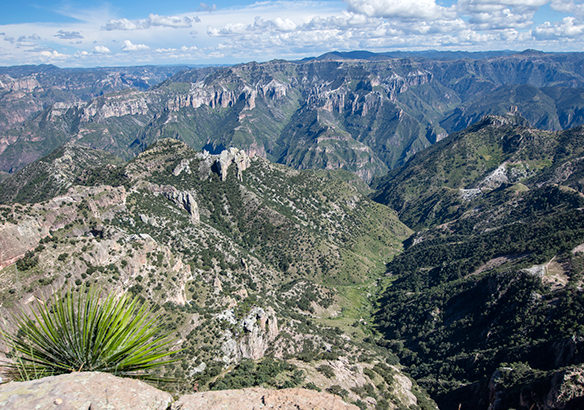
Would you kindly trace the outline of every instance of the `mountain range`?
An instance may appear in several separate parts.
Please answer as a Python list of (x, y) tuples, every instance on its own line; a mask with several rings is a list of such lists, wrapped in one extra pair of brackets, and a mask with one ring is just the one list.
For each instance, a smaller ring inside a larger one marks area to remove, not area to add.
[[(521, 115), (538, 128), (553, 130), (567, 129), (582, 124), (582, 92), (584, 85), (583, 54), (555, 54), (528, 50), (521, 53), (502, 53), (498, 55), (416, 54), (395, 58), (390, 55), (373, 55), (365, 53), (330, 53), (319, 58), (296, 62), (275, 61), (179, 71), (168, 79), (146, 90), (133, 88), (103, 95), (87, 101), (62, 101), (13, 118), (13, 107), (1, 111), (11, 127), (3, 131), (3, 147), (0, 153), (0, 170), (13, 173), (68, 141), (108, 151), (126, 160), (130, 159), (159, 138), (178, 138), (197, 150), (205, 149), (214, 155), (231, 146), (245, 150), (249, 156), (256, 155), (297, 168), (343, 169), (356, 173), (367, 182), (406, 162), (416, 153), (454, 132), (464, 128), (487, 114), (503, 115), (510, 112)], [(13, 91), (6, 91), (5, 100), (19, 98)], [(28, 96), (34, 100), (36, 87), (31, 83)]]
[[(326, 390), (363, 409), (578, 409), (583, 405), (584, 270), (584, 127), (580, 125), (581, 55), (531, 52), (476, 55), (373, 55), (365, 53), (335, 53), (299, 62), (279, 61), (181, 71), (145, 90), (128, 88), (71, 105), (52, 106), (4, 132), (19, 136), (0, 156), (5, 161), (19, 159), (14, 172), (0, 184), (0, 314), (5, 318), (31, 301), (64, 286), (79, 290), (94, 286), (113, 292), (132, 292), (160, 316), (162, 325), (176, 337), (182, 359), (159, 373), (182, 381), (165, 389), (181, 394), (197, 382), (202, 389), (237, 389), (255, 386)], [(18, 154), (21, 149), (39, 158), (27, 164)]]

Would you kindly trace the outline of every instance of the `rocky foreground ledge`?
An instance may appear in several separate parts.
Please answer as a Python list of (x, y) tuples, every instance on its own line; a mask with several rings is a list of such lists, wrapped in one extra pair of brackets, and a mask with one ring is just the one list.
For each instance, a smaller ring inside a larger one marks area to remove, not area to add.
[(357, 406), (347, 404), (339, 397), (331, 394), (296, 388), (279, 390), (252, 388), (237, 390), (213, 391), (185, 395), (176, 400), (168, 393), (137, 380), (117, 377), (107, 373), (83, 372), (48, 377), (24, 382), (12, 382), (0, 386), (0, 409), (29, 410), (143, 410), (207, 410), (232, 409), (243, 410), (270, 409), (293, 410), (359, 410)]

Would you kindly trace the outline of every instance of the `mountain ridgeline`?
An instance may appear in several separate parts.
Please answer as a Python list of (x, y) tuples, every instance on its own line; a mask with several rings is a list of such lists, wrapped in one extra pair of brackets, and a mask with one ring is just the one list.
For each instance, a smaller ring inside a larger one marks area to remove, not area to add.
[(297, 62), (276, 61), (180, 71), (167, 80), (147, 90), (127, 90), (101, 96), (85, 103), (61, 103), (47, 107), (28, 119), (23, 118), (4, 133), (5, 144), (0, 155), (0, 169), (5, 172), (17, 170), (68, 141), (108, 151), (126, 160), (131, 158), (160, 138), (178, 138), (197, 150), (205, 149), (214, 154), (232, 146), (245, 150), (248, 155), (256, 155), (297, 168), (344, 169), (356, 173), (367, 182), (404, 163), (416, 153), (445, 137), (449, 133), (461, 130), (486, 114), (503, 115), (512, 112), (523, 116), (532, 124), (546, 130), (567, 129), (583, 123), (582, 98), (584, 83), (583, 54), (550, 54), (527, 51), (522, 53), (491, 55), (460, 55), (446, 53), (445, 57), (417, 54), (403, 56), (331, 53), (320, 58)]
[(584, 67), (581, 54), (550, 54), (528, 51), (521, 53), (422, 55), (334, 53), (298, 62), (277, 61), (182, 71), (146, 90), (124, 89), (82, 103), (52, 105), (3, 133), (14, 137), (0, 155), (3, 169), (15, 171), (0, 186), (0, 316), (6, 317), (56, 289), (93, 287), (138, 295), (177, 339), (180, 361), (163, 367), (158, 374), (180, 380), (167, 388), (181, 394), (197, 383), (201, 390), (298, 387), (331, 392), (362, 409), (521, 410), (581, 409), (584, 404), (584, 128), (581, 102), (584, 89)]
[[(163, 329), (175, 336), (180, 362), (163, 367), (158, 375), (179, 380), (166, 388), (178, 392), (191, 391), (196, 382), (202, 391), (260, 386), (276, 388), (300, 387), (331, 392), (363, 408), (437, 408), (430, 397), (401, 370), (396, 356), (371, 342), (372, 301), (386, 261), (402, 250), (402, 242), (412, 234), (391, 209), (373, 201), (360, 192), (367, 189), (359, 178), (347, 171), (297, 170), (257, 157), (251, 158), (235, 147), (216, 155), (195, 151), (180, 141), (163, 138), (126, 164), (102, 151), (69, 144), (24, 168), (2, 184), (2, 192), (13, 192), (0, 207), (0, 297), (2, 318), (25, 306), (28, 299), (41, 298), (62, 287), (78, 291), (89, 288), (138, 296), (160, 319)], [(25, 203), (14, 203), (11, 198), (23, 198)]]

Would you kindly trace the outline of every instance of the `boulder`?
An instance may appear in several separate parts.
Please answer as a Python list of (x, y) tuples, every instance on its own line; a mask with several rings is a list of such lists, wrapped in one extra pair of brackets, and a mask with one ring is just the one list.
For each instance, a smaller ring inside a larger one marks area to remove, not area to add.
[(67, 374), (22, 382), (11, 382), (0, 386), (0, 409), (21, 410), (46, 410), (132, 410), (136, 409), (161, 410), (166, 410), (173, 400), (170, 394), (159, 390), (139, 380), (116, 377), (110, 374), (94, 372), (76, 372)]

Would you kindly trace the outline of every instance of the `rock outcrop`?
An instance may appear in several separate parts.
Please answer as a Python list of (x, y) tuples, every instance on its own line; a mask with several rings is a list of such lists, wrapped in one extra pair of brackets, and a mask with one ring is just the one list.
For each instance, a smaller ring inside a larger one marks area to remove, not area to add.
[(233, 326), (233, 330), (226, 330), (222, 347), (224, 355), (223, 360), (227, 363), (240, 361), (243, 357), (256, 360), (262, 358), (272, 342), (275, 340), (279, 333), (277, 318), (274, 310), (270, 307), (263, 309), (259, 307), (253, 307), (247, 315), (240, 321), (236, 320), (233, 313), (233, 309), (229, 309), (218, 316), (219, 319), (229, 322)]
[(0, 225), (0, 269), (1, 269), (15, 262), (24, 256), (27, 251), (36, 247), (41, 239), (49, 234), (48, 228), (41, 225), (36, 219), (31, 218), (27, 218), (17, 224), (7, 223)]
[(194, 195), (192, 192), (180, 191), (173, 191), (171, 192), (165, 192), (163, 193), (166, 198), (185, 209), (189, 214), (193, 223), (198, 223), (200, 220), (199, 208)]
[(219, 155), (212, 155), (205, 151), (202, 153), (198, 154), (198, 158), (204, 161), (210, 170), (215, 167), (220, 176), (222, 181), (226, 181), (228, 169), (231, 164), (235, 164), (237, 172), (236, 176), (241, 182), (242, 178), (242, 172), (250, 166), (251, 162), (245, 151), (232, 147), (227, 150), (223, 150)]
[(236, 390), (202, 392), (183, 396), (173, 402), (172, 396), (141, 381), (117, 377), (107, 373), (89, 372), (73, 373), (23, 382), (12, 382), (0, 386), (0, 409), (23, 410), (35, 409), (40, 410), (107, 410), (165, 410), (169, 408), (173, 410), (215, 410), (236, 408), (240, 410), (257, 409), (304, 410), (314, 409), (327, 410), (358, 410), (357, 406), (345, 403), (339, 396), (298, 388), (275, 390), (260, 388), (252, 388)]
[(13, 263), (24, 256), (26, 252), (35, 248), (39, 243), (41, 239), (49, 235), (50, 231), (60, 229), (77, 218), (79, 211), (77, 207), (80, 203), (84, 202), (91, 216), (98, 219), (112, 218), (115, 208), (124, 206), (127, 193), (123, 187), (99, 186), (101, 187), (76, 187), (69, 190), (66, 195), (56, 197), (42, 204), (40, 203), (29, 205), (29, 212), (35, 216), (24, 215), (17, 221), (0, 224), (0, 269)]
[(237, 176), (238, 180), (242, 181), (242, 172), (247, 169), (250, 165), (250, 160), (246, 153), (242, 150), (233, 147), (228, 150), (225, 150), (220, 153), (216, 162), (216, 164), (220, 173), (222, 182), (226, 179), (227, 175), (227, 170), (231, 164), (235, 164), (237, 171)]
[(358, 410), (357, 406), (345, 403), (340, 397), (331, 394), (296, 388), (277, 390), (272, 390), (260, 388), (249, 388), (247, 389), (204, 392), (180, 397), (171, 407), (172, 410), (208, 410), (229, 409), (250, 410), (255, 409), (307, 410), (317, 409), (322, 410)]
[[(205, 150), (201, 153), (197, 153), (197, 159), (201, 160), (200, 169), (215, 170), (220, 176), (223, 182), (227, 177), (228, 169), (231, 164), (236, 165), (236, 176), (238, 180), (242, 181), (243, 176), (242, 172), (249, 168), (251, 164), (250, 158), (245, 151), (232, 147), (224, 151), (217, 155), (214, 155)], [(190, 164), (193, 159), (185, 159), (180, 162), (173, 171), (174, 176), (178, 176), (183, 172), (190, 174), (192, 172)]]
[(35, 409), (40, 410), (51, 409), (66, 410), (93, 409), (137, 410), (141, 409), (166, 410), (173, 400), (170, 394), (157, 389), (141, 381), (117, 377), (106, 373), (88, 372), (76, 373), (67, 374), (23, 382), (13, 382), (0, 386), (0, 409), (22, 410)]
[(489, 385), (489, 405), (488, 410), (504, 410), (511, 406), (519, 409), (548, 410), (568, 410), (584, 408), (584, 365), (574, 365), (555, 372), (543, 373), (534, 377), (529, 383), (522, 385), (520, 389), (502, 381), (518, 370), (511, 367), (505, 367), (498, 369), (493, 373)]
[[(551, 383), (551, 388), (547, 396), (543, 407), (540, 407), (544, 410), (553, 409), (572, 409), (581, 408), (584, 404), (584, 366), (572, 366), (562, 371), (556, 373), (553, 377)], [(527, 401), (522, 397), (522, 402)]]

